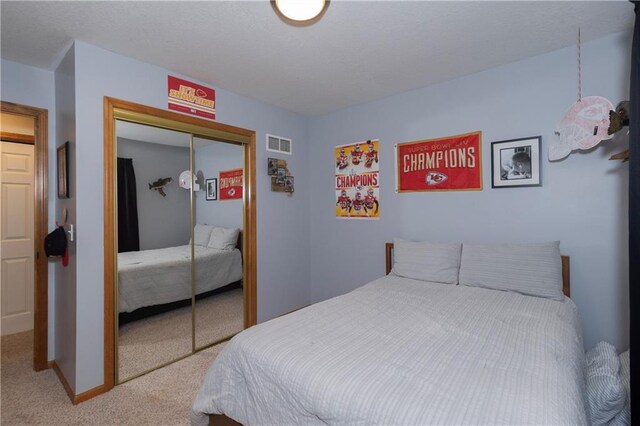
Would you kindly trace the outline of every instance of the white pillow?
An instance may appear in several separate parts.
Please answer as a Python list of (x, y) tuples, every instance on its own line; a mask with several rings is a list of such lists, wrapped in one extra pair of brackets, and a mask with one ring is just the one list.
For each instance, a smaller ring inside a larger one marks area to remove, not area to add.
[(629, 349), (619, 355), (620, 365), (619, 377), (626, 391), (626, 399), (623, 408), (608, 424), (608, 426), (626, 426), (631, 424), (630, 409), (630, 364)]
[(204, 224), (196, 224), (194, 229), (194, 233), (195, 245), (198, 245), (206, 247), (210, 239), (211, 231), (212, 233), (213, 226), (208, 225)]
[(497, 244), (493, 245), (469, 243), (463, 243), (459, 277), (461, 285), (472, 286), (517, 292), (523, 294), (563, 301), (564, 297), (562, 290), (562, 266), (559, 245), (559, 241), (552, 242), (519, 244)]
[(237, 245), (238, 237), (240, 230), (236, 228), (232, 229), (220, 227), (213, 227), (209, 241), (207, 246), (211, 248), (222, 250), (231, 250), (235, 249)]
[(418, 280), (451, 284), (457, 284), (460, 261), (461, 243), (455, 243), (413, 242), (394, 238), (393, 265), (392, 273), (395, 275)]
[(601, 342), (586, 353), (585, 358), (584, 370), (586, 394), (586, 407), (592, 426), (598, 426), (606, 424), (618, 414), (624, 407), (627, 395), (625, 388), (619, 376), (620, 362), (615, 347), (606, 342)]

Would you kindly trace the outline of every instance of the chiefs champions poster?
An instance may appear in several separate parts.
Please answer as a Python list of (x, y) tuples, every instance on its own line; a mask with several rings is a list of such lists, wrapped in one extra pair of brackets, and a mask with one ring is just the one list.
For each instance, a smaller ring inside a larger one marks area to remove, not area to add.
[(396, 144), (396, 154), (397, 192), (433, 191), (482, 190), (482, 149), (481, 131), (466, 134), (427, 140)]
[(337, 218), (362, 219), (379, 219), (380, 214), (379, 195), (379, 139), (338, 146), (335, 149), (336, 185), (336, 202), (335, 209)]

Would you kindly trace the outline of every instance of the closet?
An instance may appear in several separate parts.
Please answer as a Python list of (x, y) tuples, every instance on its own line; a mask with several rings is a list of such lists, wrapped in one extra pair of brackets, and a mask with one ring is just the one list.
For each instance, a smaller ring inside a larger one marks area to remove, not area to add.
[(105, 376), (112, 372), (114, 385), (125, 382), (228, 339), (255, 322), (255, 207), (253, 203), (255, 135), (250, 131), (122, 101), (106, 98), (105, 153)]

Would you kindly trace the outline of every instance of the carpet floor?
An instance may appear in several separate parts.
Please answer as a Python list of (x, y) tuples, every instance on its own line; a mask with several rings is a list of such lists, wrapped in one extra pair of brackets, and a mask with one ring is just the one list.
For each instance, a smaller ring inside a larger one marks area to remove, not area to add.
[(207, 370), (225, 343), (211, 347), (182, 360), (118, 386), (107, 393), (75, 406), (70, 401), (61, 383), (52, 369), (36, 372), (32, 369), (33, 345), (33, 335), (31, 331), (2, 337), (0, 341), (1, 358), (0, 421), (1, 425), (188, 425), (190, 421), (190, 409)]
[[(192, 349), (192, 324), (191, 305), (128, 323), (119, 328), (118, 348), (119, 352), (118, 364), (119, 376), (121, 381), (190, 353)], [(196, 301), (195, 315), (196, 333), (196, 348), (202, 347), (238, 333), (243, 329), (243, 299), (242, 288), (237, 288)]]

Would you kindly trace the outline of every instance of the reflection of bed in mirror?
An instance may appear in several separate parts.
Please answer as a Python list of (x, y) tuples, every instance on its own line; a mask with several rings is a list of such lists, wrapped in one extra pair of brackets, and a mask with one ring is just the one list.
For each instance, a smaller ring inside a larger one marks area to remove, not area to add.
[[(118, 289), (119, 311), (125, 321), (138, 311), (146, 310), (149, 314), (160, 312), (167, 309), (148, 309), (157, 306), (171, 307), (173, 302), (190, 301), (192, 291), (191, 244), (175, 247), (118, 253)], [(237, 288), (237, 283), (242, 280), (242, 256), (240, 248), (241, 233), (237, 230), (197, 224), (194, 233), (195, 276), (196, 296), (205, 296), (215, 294), (224, 289)]]

